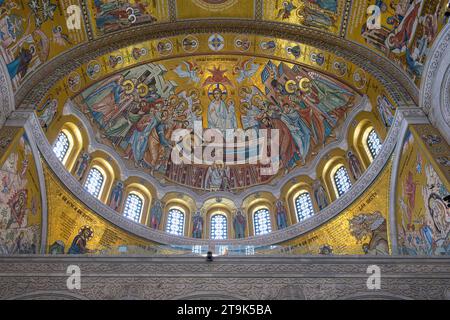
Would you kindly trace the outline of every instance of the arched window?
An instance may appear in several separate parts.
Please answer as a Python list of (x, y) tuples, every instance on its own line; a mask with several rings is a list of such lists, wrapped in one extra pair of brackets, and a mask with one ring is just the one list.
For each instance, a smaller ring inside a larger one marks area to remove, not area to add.
[(181, 210), (176, 208), (169, 209), (166, 227), (166, 232), (170, 233), (171, 234), (179, 236), (183, 236), (184, 234), (184, 226), (185, 214)]
[(255, 235), (261, 235), (269, 233), (272, 231), (271, 226), (270, 214), (268, 209), (267, 208), (263, 208), (254, 212), (253, 218), (254, 224)]
[(62, 162), (64, 163), (64, 161), (70, 147), (70, 142), (68, 137), (67, 134), (62, 131), (58, 134), (58, 135), (53, 145), (53, 151), (58, 159)]
[(339, 197), (346, 193), (351, 187), (352, 185), (351, 181), (346, 168), (342, 165), (341, 165), (334, 175), (334, 180), (336, 189)]
[(127, 196), (124, 207), (124, 211), (123, 213), (125, 217), (131, 220), (136, 222), (140, 222), (143, 206), (144, 201), (143, 201), (142, 197), (134, 193), (131, 193)]
[(369, 133), (366, 140), (366, 144), (372, 158), (373, 160), (378, 155), (381, 149), (382, 145), (381, 141), (378, 135), (374, 129), (372, 129)]
[(299, 222), (304, 220), (310, 217), (314, 214), (314, 211), (312, 201), (309, 193), (308, 192), (304, 192), (300, 194), (299, 194), (295, 200), (295, 207), (296, 215), (298, 219)]
[(84, 185), (85, 190), (89, 193), (95, 197), (99, 198), (104, 182), (104, 176), (101, 172), (100, 170), (95, 167), (94, 167), (90, 169), (90, 170)]
[(211, 217), (211, 239), (216, 240), (222, 240), (227, 239), (227, 233), (228, 229), (227, 222), (227, 217), (223, 214), (216, 214)]

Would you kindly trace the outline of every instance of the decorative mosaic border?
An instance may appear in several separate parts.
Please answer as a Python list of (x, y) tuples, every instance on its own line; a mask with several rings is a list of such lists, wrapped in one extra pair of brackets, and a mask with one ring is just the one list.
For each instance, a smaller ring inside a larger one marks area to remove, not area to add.
[(255, 24), (253, 20), (225, 19), (215, 19), (213, 20), (185, 21), (156, 24), (151, 26), (138, 26), (110, 34), (75, 47), (41, 65), (34, 73), (29, 76), (16, 93), (16, 100), (22, 104), (20, 108), (31, 108), (40, 102), (57, 81), (81, 65), (97, 57), (133, 44), (153, 39), (174, 36), (181, 34), (214, 33), (213, 32), (254, 34), (300, 42), (335, 54), (357, 65), (378, 79), (395, 101), (400, 104), (410, 104), (418, 99), (418, 91), (416, 86), (399, 67), (386, 58), (363, 46), (356, 43), (328, 33), (299, 26), (266, 21), (262, 24)]

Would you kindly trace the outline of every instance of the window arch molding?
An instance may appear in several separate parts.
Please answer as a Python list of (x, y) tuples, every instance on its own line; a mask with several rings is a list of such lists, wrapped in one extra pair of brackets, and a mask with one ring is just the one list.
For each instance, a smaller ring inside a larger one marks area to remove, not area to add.
[[(122, 214), (131, 220), (140, 223), (142, 223), (143, 216), (145, 211), (144, 207), (146, 203), (145, 198), (139, 191), (133, 191), (135, 190), (132, 191), (127, 193), (126, 197), (124, 198), (122, 208), (123, 206)], [(137, 220), (133, 219), (133, 212), (126, 212), (128, 208), (129, 210), (128, 201), (132, 201), (133, 198), (138, 200), (138, 201), (140, 205), (140, 211), (136, 214), (138, 214), (138, 218)]]
[(334, 176), (338, 169), (343, 165), (346, 170), (348, 174), (352, 185), (356, 182), (354, 180), (350, 172), (351, 172), (345, 155), (345, 151), (341, 149), (336, 149), (329, 152), (332, 154), (331, 158), (327, 161), (325, 163), (322, 170), (322, 174), (318, 174), (318, 176), (322, 176), (325, 188), (329, 196), (331, 201), (334, 201), (339, 198), (338, 190), (337, 190), (334, 179)]
[(106, 160), (108, 157), (100, 151), (97, 151), (91, 154), (92, 159), (87, 170), (83, 179), (83, 186), (87, 178), (89, 171), (94, 167), (99, 168), (104, 175), (104, 184), (101, 191), (99, 196), (99, 200), (106, 204), (108, 203), (109, 197), (116, 177), (120, 176), (120, 173), (118, 172), (118, 168), (114, 161), (109, 160), (109, 161)]
[[(210, 214), (207, 222), (208, 224), (208, 230), (209, 228), (208, 237), (209, 239), (218, 240), (226, 240), (231, 239), (230, 228), (231, 224), (230, 215), (225, 212), (221, 210), (217, 210)], [(219, 216), (223, 216), (226, 220), (226, 236), (222, 239), (213, 239), (214, 230), (213, 225), (215, 220), (217, 220)]]
[(101, 177), (101, 184), (97, 195), (95, 194), (90, 194), (93, 196), (97, 198), (102, 201), (102, 196), (104, 192), (106, 180), (107, 175), (104, 169), (100, 166), (96, 165), (92, 165), (87, 171), (85, 179), (83, 183), (83, 187), (85, 187), (89, 180), (92, 170), (94, 175), (96, 171)]
[[(334, 191), (336, 198), (336, 199), (340, 197), (347, 192), (351, 188), (355, 181), (351, 178), (350, 172), (348, 168), (345, 164), (337, 164), (331, 171), (331, 178)], [(350, 186), (348, 189), (341, 193), (341, 192), (337, 183), (336, 178), (337, 180), (341, 171), (345, 174), (345, 177), (350, 184)]]
[(376, 136), (381, 145), (383, 142), (380, 136), (376, 130), (372, 127), (368, 127), (365, 131), (362, 138), (364, 146), (365, 152), (369, 158), (371, 162), (373, 161), (376, 155), (373, 154), (371, 148), (371, 146), (369, 146), (369, 137), (373, 134), (377, 135)]
[(70, 154), (74, 148), (74, 139), (71, 133), (69, 132), (65, 129), (62, 129), (58, 134), (55, 140), (52, 145), (53, 150), (58, 158), (62, 163), (64, 165), (66, 165), (68, 159), (70, 159)]
[[(181, 234), (175, 234), (181, 236), (185, 236), (187, 231), (187, 220), (189, 216), (187, 215), (186, 211), (183, 206), (172, 205), (170, 206), (166, 206), (167, 209), (164, 211), (166, 211), (163, 227), (166, 232), (171, 233), (168, 231), (169, 225), (169, 223), (174, 221), (171, 221), (171, 214), (177, 213), (175, 212), (177, 211), (181, 212), (183, 221), (182, 222), (182, 230)], [(173, 210), (175, 211), (172, 213), (172, 209)]]
[[(268, 209), (270, 216), (271, 228), (272, 232), (278, 229), (276, 218), (276, 210), (275, 203), (277, 199), (272, 193), (266, 192), (260, 192), (257, 197), (253, 194), (248, 196), (243, 202), (243, 208), (242, 212), (246, 219), (247, 220), (246, 237), (255, 235), (254, 217), (254, 213), (258, 210), (264, 208)], [(286, 208), (287, 220), (289, 226), (290, 224), (290, 220), (288, 208)]]
[(67, 137), (69, 141), (69, 148), (62, 162), (69, 172), (74, 168), (74, 167), (81, 152), (86, 145), (86, 141), (88, 141), (88, 138), (84, 128), (79, 126), (78, 121), (71, 121), (65, 117), (66, 121), (61, 124), (57, 129), (51, 129), (51, 133), (49, 133), (49, 141), (52, 141), (52, 147), (61, 132), (63, 132)]
[(381, 141), (383, 141), (385, 137), (386, 133), (386, 128), (380, 124), (380, 121), (376, 119), (373, 113), (363, 112), (354, 119), (359, 123), (355, 127), (349, 130), (348, 137), (348, 142), (352, 145), (354, 150), (357, 157), (360, 161), (363, 170), (366, 170), (370, 165), (373, 159), (367, 147), (367, 137), (372, 129), (376, 132)]
[(148, 225), (150, 207), (153, 197), (152, 192), (148, 188), (146, 184), (142, 184), (134, 181), (134, 179), (129, 179), (124, 182), (124, 191), (121, 206), (120, 204), (119, 212), (123, 214), (125, 208), (124, 207), (126, 199), (128, 195), (134, 193), (138, 194), (142, 197), (143, 201), (143, 206), (141, 216), (139, 222), (143, 224)]
[[(286, 187), (282, 189), (281, 194), (285, 194), (285, 205), (288, 212), (291, 224), (295, 224), (299, 222), (297, 217), (296, 206), (295, 201), (298, 195), (305, 192), (309, 193), (311, 198), (314, 212), (315, 213), (320, 212), (319, 207), (316, 200), (314, 196), (313, 185), (315, 181), (308, 176), (300, 176), (296, 178), (298, 182), (291, 184), (288, 188)], [(326, 190), (327, 195), (327, 199), (329, 202), (329, 195)], [(320, 181), (322, 185), (326, 189), (323, 182)]]
[[(235, 209), (230, 207), (225, 204), (221, 203), (216, 203), (209, 206), (207, 210), (204, 224), (205, 234), (206, 239), (211, 239), (211, 218), (215, 215), (220, 213), (226, 216), (227, 220), (227, 239), (234, 239), (235, 237), (233, 226), (233, 214), (232, 214)], [(247, 221), (247, 228), (246, 232), (248, 232), (248, 218), (246, 215)]]
[[(263, 205), (261, 205), (254, 208), (251, 213), (251, 218), (253, 226), (253, 227), (252, 231), (254, 236), (268, 234), (277, 229), (273, 222), (272, 210), (267, 206)], [(268, 221), (269, 225), (268, 226), (268, 230), (270, 231), (263, 233), (257, 233), (257, 223), (256, 218), (257, 220), (256, 214), (264, 212), (262, 211), (267, 211)]]
[(183, 236), (188, 236), (191, 226), (191, 208), (182, 201), (178, 201), (175, 199), (173, 199), (168, 201), (165, 205), (163, 209), (163, 216), (161, 220), (160, 227), (161, 230), (166, 231), (166, 228), (169, 221), (169, 211), (172, 209), (177, 209), (184, 213), (184, 221)]
[[(315, 205), (314, 197), (313, 193), (306, 189), (300, 189), (300, 190), (296, 192), (292, 198), (293, 202), (295, 218), (297, 223), (301, 222), (311, 217), (317, 213), (317, 204)], [(309, 196), (311, 212), (304, 212), (302, 213), (306, 216), (302, 219), (300, 219), (299, 216), (301, 214), (297, 209), (297, 203), (298, 199), (303, 195), (307, 195)]]
[[(160, 200), (164, 203), (163, 212), (163, 216), (160, 223), (160, 230), (165, 231), (167, 226), (169, 210), (173, 208), (177, 208), (184, 212), (185, 217), (184, 222), (184, 231), (183, 235), (189, 237), (192, 230), (192, 216), (196, 211), (195, 201), (192, 198), (185, 194), (180, 195), (179, 193), (168, 193)], [(150, 225), (150, 212), (149, 214), (148, 221), (147, 225)], [(206, 222), (204, 221), (203, 231), (206, 227), (205, 224)]]

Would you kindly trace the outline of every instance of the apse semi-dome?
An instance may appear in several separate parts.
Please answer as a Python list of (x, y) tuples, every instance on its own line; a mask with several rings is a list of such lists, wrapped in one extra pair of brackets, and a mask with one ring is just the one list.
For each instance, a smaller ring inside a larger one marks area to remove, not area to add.
[[(166, 232), (170, 243), (212, 240), (222, 242), (256, 238), (250, 242), (273, 243), (275, 237), (288, 238), (287, 228), (307, 221), (315, 225), (315, 215), (327, 208), (330, 219), (340, 211), (329, 205), (339, 198), (342, 203), (351, 203), (352, 196), (343, 197), (360, 178), (380, 152), (387, 133), (393, 122), (397, 102), (381, 83), (383, 79), (329, 51), (293, 41), (258, 35), (223, 32), (209, 33), (202, 32), (141, 42), (87, 61), (80, 67), (73, 70), (50, 91), (60, 93), (47, 98), (39, 118), (57, 157), (80, 183), (86, 199), (97, 198), (128, 221)], [(57, 100), (64, 100), (62, 115), (55, 120)]]
[[(115, 150), (127, 168), (140, 170), (151, 175), (164, 185), (182, 185), (201, 193), (212, 191), (226, 191), (235, 192), (261, 184), (267, 184), (287, 174), (295, 168), (307, 166), (323, 148), (335, 141), (347, 117), (355, 107), (359, 107), (363, 99), (357, 91), (341, 82), (307, 67), (271, 59), (237, 55), (212, 56), (194, 56), (141, 64), (108, 77), (87, 88), (73, 98), (73, 103), (92, 128), (96, 141)], [(254, 141), (258, 147), (258, 129), (263, 129), (268, 138), (277, 131), (278, 136), (272, 158), (279, 152), (278, 163), (260, 163), (257, 157), (263, 158), (263, 152), (268, 154), (271, 142), (267, 140), (267, 146), (260, 145), (260, 150), (245, 145), (245, 139), (238, 145), (236, 141), (240, 134), (249, 136), (249, 146)], [(184, 146), (180, 141), (188, 132), (199, 140)], [(213, 139), (212, 132), (223, 139), (223, 145)], [(174, 155), (177, 150), (185, 156), (180, 159)]]

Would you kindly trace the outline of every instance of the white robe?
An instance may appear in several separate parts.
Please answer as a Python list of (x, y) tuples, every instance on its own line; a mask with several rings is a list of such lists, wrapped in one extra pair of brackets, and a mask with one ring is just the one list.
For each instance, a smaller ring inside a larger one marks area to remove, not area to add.
[(208, 128), (213, 128), (218, 129), (223, 131), (226, 129), (227, 125), (228, 111), (225, 103), (221, 100), (219, 101), (213, 100), (210, 104), (208, 110)]

